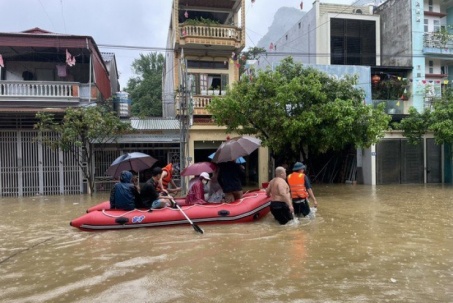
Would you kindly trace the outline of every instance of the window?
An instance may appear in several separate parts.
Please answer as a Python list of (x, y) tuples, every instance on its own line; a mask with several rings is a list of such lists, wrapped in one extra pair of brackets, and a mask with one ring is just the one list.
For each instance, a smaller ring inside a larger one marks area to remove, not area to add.
[(428, 3), (428, 9), (431, 13), (433, 10), (433, 0), (429, 0)]
[(376, 23), (373, 21), (332, 18), (330, 23), (331, 29), (330, 46), (331, 44), (331, 64), (346, 65), (376, 65)]
[(433, 31), (436, 32), (440, 31), (440, 20), (433, 20)]
[(188, 60), (187, 64), (188, 66), (188, 68), (194, 68), (213, 69), (219, 69), (228, 70), (228, 64), (226, 64), (222, 61), (223, 62), (215, 61), (204, 61)]
[(429, 32), (428, 21), (428, 19), (424, 19), (424, 31), (425, 33)]
[(188, 75), (192, 80), (191, 90), (192, 94), (199, 95), (210, 95), (214, 94), (218, 95), (222, 95), (225, 93), (228, 83), (228, 74), (217, 74), (197, 73), (193, 73)]
[(429, 61), (429, 72), (427, 73), (432, 74), (434, 73), (433, 69), (434, 70), (433, 66), (434, 67), (433, 61)]

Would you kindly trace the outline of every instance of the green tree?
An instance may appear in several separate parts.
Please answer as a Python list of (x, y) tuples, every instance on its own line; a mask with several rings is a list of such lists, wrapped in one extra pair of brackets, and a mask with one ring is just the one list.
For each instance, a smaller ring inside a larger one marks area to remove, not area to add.
[[(89, 181), (89, 191), (91, 195), (94, 190), (94, 172), (91, 163), (93, 163), (94, 152), (93, 143), (100, 147), (106, 143), (114, 141), (119, 135), (131, 130), (130, 124), (122, 122), (115, 113), (103, 107), (97, 106), (77, 108), (69, 108), (61, 121), (52, 114), (42, 112), (35, 114), (39, 121), (34, 127), (40, 131), (40, 141), (54, 149), (60, 149), (73, 155), (82, 171), (84, 176)], [(59, 136), (57, 141), (52, 137), (55, 133)]]
[(262, 144), (269, 147), (275, 154), (292, 152), (295, 156), (301, 151), (304, 159), (309, 159), (303, 147), (307, 147), (309, 154), (315, 154), (330, 151), (341, 150), (352, 144), (358, 147), (367, 147), (379, 140), (387, 128), (391, 117), (384, 112), (382, 105), (376, 108), (364, 104), (364, 91), (355, 88), (356, 77), (346, 76), (340, 80), (335, 79), (324, 73), (313, 68), (304, 68), (300, 63), (294, 63), (292, 57), (284, 58), (275, 71), (261, 71), (253, 78), (243, 77), (229, 90), (224, 98), (214, 98), (209, 108), (217, 124), (226, 126), (228, 132), (235, 131), (241, 134), (254, 134), (262, 140)]
[(150, 53), (148, 54), (140, 54), (140, 58), (133, 61), (132, 68), (137, 77), (130, 78), (125, 89), (130, 95), (132, 102), (131, 108), (132, 114), (139, 117), (156, 116), (162, 116), (162, 72), (165, 58), (162, 54), (154, 53)]
[(415, 144), (419, 143), (423, 135), (427, 132), (433, 132), (435, 141), (437, 145), (453, 143), (453, 91), (449, 89), (444, 92), (441, 98), (434, 100), (432, 110), (427, 109), (420, 114), (413, 106), (409, 110), (409, 115), (403, 119), (397, 126), (397, 128), (401, 129), (410, 143)]

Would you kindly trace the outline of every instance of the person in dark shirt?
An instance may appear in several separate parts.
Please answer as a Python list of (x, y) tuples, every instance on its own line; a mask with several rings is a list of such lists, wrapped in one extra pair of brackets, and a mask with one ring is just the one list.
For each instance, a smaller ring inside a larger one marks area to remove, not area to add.
[(222, 188), (225, 195), (224, 199), (226, 203), (229, 203), (242, 198), (243, 193), (241, 180), (245, 174), (244, 169), (238, 164), (234, 161), (230, 161), (226, 162), (218, 163), (218, 167), (219, 171), (218, 176), (218, 182)]
[(157, 187), (162, 174), (162, 168), (156, 166), (152, 171), (152, 176), (141, 188), (140, 192), (141, 202), (145, 208), (156, 209), (162, 208), (168, 205), (169, 206), (175, 207), (176, 205), (174, 201), (170, 195), (165, 194), (157, 192)]
[(135, 209), (140, 202), (140, 195), (138, 191), (136, 186), (132, 182), (132, 173), (128, 171), (123, 171), (120, 176), (120, 182), (116, 183), (114, 187), (112, 188), (110, 196), (110, 209), (116, 209), (131, 210)]

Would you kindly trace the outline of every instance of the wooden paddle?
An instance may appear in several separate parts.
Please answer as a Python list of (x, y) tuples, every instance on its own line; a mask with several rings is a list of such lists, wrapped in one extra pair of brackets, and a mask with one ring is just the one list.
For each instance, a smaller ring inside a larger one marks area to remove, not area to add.
[(203, 229), (191, 221), (190, 219), (180, 207), (173, 198), (172, 201), (174, 204), (181, 212), (185, 217), (187, 220), (192, 226), (195, 231), (202, 234), (204, 233)]

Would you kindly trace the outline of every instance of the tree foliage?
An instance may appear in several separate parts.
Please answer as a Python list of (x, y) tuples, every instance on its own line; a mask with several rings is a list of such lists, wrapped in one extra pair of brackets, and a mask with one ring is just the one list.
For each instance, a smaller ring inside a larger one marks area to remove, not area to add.
[[(131, 129), (129, 124), (121, 122), (117, 115), (113, 112), (103, 107), (97, 106), (92, 107), (76, 108), (68, 108), (62, 120), (56, 119), (53, 114), (41, 112), (35, 116), (40, 120), (34, 127), (41, 132), (40, 139), (43, 143), (54, 149), (60, 149), (73, 155), (82, 171), (85, 178), (88, 180), (91, 195), (94, 189), (94, 172), (91, 165), (94, 155), (93, 143), (101, 146), (106, 143), (114, 141), (119, 135), (125, 133)], [(55, 140), (53, 134), (58, 134), (58, 140)]]
[(307, 159), (303, 146), (307, 147), (310, 154), (322, 153), (331, 150), (340, 150), (352, 144), (358, 147), (367, 147), (379, 140), (388, 126), (391, 117), (385, 113), (382, 106), (375, 108), (364, 104), (364, 91), (355, 88), (356, 77), (346, 76), (339, 80), (313, 68), (304, 68), (301, 64), (293, 62), (292, 57), (284, 59), (275, 71), (268, 70), (259, 72), (255, 77), (244, 76), (229, 90), (224, 98), (215, 98), (208, 107), (217, 124), (227, 126), (228, 132), (235, 131), (241, 134), (254, 134), (262, 140), (262, 144), (269, 147), (274, 153), (302, 152)]
[(434, 100), (432, 109), (427, 109), (420, 114), (414, 107), (410, 108), (408, 117), (406, 117), (399, 123), (398, 128), (402, 130), (410, 143), (415, 144), (419, 143), (423, 135), (427, 132), (433, 132), (436, 143), (440, 145), (448, 143), (453, 144), (453, 90), (447, 89), (441, 98)]
[(131, 110), (133, 115), (140, 117), (155, 116), (159, 117), (162, 116), (162, 72), (165, 59), (162, 54), (154, 53), (150, 53), (148, 54), (140, 54), (140, 59), (135, 59), (132, 65), (132, 69), (137, 76), (129, 79), (125, 90), (129, 93), (132, 100)]

